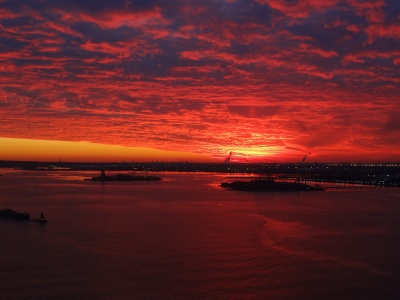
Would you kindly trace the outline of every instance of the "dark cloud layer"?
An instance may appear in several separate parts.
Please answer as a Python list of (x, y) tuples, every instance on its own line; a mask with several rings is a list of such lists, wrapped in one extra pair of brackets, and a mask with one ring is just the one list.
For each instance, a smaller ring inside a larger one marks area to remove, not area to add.
[(272, 156), (284, 159), (297, 159), (310, 152), (321, 159), (348, 159), (363, 153), (365, 159), (400, 160), (400, 142), (392, 137), (400, 133), (396, 116), (400, 113), (398, 98), (400, 91), (400, 0), (304, 0), (300, 1), (260, 0), (191, 0), (152, 1), (116, 0), (112, 1), (2, 0), (0, 5), (0, 137), (86, 141), (205, 153), (211, 156), (224, 155), (230, 151), (247, 158)]

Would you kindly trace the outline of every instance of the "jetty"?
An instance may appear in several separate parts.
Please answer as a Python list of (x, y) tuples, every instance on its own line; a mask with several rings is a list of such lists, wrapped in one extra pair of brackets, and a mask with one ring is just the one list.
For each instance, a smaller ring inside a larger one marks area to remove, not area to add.
[(3, 218), (15, 219), (22, 220), (29, 220), (30, 214), (25, 212), (18, 212), (8, 208), (0, 210), (0, 217)]

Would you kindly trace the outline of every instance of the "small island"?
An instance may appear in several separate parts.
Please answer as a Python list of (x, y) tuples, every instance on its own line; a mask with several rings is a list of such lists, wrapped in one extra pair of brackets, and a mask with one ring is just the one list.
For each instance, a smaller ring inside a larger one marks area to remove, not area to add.
[(129, 174), (120, 174), (122, 173), (110, 175), (106, 175), (104, 170), (101, 170), (101, 174), (102, 175), (93, 177), (90, 179), (86, 179), (84, 180), (97, 181), (147, 181), (160, 181), (163, 179), (157, 176), (133, 175)]
[(311, 191), (323, 191), (324, 189), (319, 186), (313, 186), (303, 183), (299, 182), (277, 181), (273, 178), (269, 177), (256, 177), (249, 181), (244, 181), (222, 182), (220, 186), (230, 190), (249, 191), (274, 192), (288, 192)]

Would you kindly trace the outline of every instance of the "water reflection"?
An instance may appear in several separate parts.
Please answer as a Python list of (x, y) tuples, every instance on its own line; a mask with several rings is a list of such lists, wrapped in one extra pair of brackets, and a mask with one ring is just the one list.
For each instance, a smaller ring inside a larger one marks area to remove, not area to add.
[(107, 182), (103, 184), (82, 180), (98, 174), (94, 172), (43, 172), (5, 171), (0, 179), (0, 205), (38, 215), (43, 211), (50, 222), (45, 226), (30, 223), (0, 222), (0, 239), (5, 242), (0, 248), (0, 283), (4, 299), (33, 298), (108, 299), (112, 298), (127, 299), (135, 298), (142, 299), (176, 298), (185, 299), (264, 299), (269, 298), (306, 299), (370, 298), (397, 299), (399, 295), (400, 270), (399, 249), (400, 192), (396, 190), (378, 189), (333, 189), (320, 193), (249, 193), (222, 189), (218, 185), (225, 175), (202, 173), (161, 173), (162, 182)]

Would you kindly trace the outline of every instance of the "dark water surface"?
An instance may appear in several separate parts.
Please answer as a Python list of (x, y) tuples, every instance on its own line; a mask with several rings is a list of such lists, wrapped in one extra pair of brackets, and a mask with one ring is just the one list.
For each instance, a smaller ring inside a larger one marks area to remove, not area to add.
[(198, 173), (159, 173), (164, 180), (160, 182), (91, 182), (82, 180), (99, 174), (95, 172), (42, 171), (0, 170), (0, 207), (29, 212), (33, 218), (44, 212), (49, 224), (0, 219), (0, 299), (400, 299), (400, 189), (362, 188), (329, 189), (325, 192), (281, 193), (251, 193), (224, 190), (218, 186), (226, 175)]

